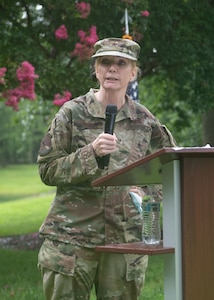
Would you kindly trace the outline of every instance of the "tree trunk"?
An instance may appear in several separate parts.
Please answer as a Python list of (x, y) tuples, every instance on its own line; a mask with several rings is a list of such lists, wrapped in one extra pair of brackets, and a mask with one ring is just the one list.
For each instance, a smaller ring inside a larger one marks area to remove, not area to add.
[(209, 144), (214, 147), (214, 109), (213, 109), (207, 113), (203, 115), (203, 143), (204, 145)]

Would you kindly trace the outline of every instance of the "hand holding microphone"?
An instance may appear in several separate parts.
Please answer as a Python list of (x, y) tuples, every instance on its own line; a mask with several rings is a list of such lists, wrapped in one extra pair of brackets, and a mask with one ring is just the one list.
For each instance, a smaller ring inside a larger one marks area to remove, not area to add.
[(117, 139), (115, 135), (105, 134), (107, 133), (101, 133), (92, 144), (93, 148), (95, 152), (96, 156), (101, 157), (102, 157), (115, 151), (116, 147), (116, 145)]
[(95, 152), (96, 156), (100, 157), (99, 161), (99, 165), (101, 169), (109, 165), (110, 155), (110, 153), (114, 152), (116, 148), (116, 144), (117, 140), (116, 136), (113, 134), (115, 121), (117, 113), (117, 106), (113, 105), (107, 105), (106, 110), (106, 119), (105, 124), (104, 133), (100, 134), (97, 138), (92, 144), (93, 148)]

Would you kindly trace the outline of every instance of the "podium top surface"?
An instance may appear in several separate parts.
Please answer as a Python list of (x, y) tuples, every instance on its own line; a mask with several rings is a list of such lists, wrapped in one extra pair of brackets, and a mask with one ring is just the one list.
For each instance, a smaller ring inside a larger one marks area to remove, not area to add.
[(180, 160), (186, 157), (214, 157), (214, 147), (175, 147), (173, 148), (164, 148), (135, 162), (127, 166), (95, 180), (92, 182), (92, 186), (108, 186), (131, 185), (154, 184), (160, 184), (162, 181), (162, 165), (163, 165), (173, 160)]

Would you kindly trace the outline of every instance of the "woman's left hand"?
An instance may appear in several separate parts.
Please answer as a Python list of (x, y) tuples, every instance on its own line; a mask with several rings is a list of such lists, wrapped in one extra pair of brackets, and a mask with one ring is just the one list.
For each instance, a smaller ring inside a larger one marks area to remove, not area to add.
[(144, 198), (142, 197), (146, 194), (145, 193), (140, 187), (135, 186), (131, 186), (130, 190), (128, 191), (133, 192), (137, 194), (142, 198)]

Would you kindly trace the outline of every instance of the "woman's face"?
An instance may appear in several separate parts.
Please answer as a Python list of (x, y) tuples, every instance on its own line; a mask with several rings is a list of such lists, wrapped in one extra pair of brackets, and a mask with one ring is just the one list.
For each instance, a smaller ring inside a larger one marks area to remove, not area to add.
[(98, 58), (97, 58), (96, 62), (95, 67), (96, 76), (99, 82), (101, 87), (107, 90), (113, 90), (115, 91), (124, 89), (125, 91), (127, 87), (129, 82), (134, 80), (136, 75), (137, 69), (136, 65), (130, 60), (122, 57), (112, 56), (103, 56)]

